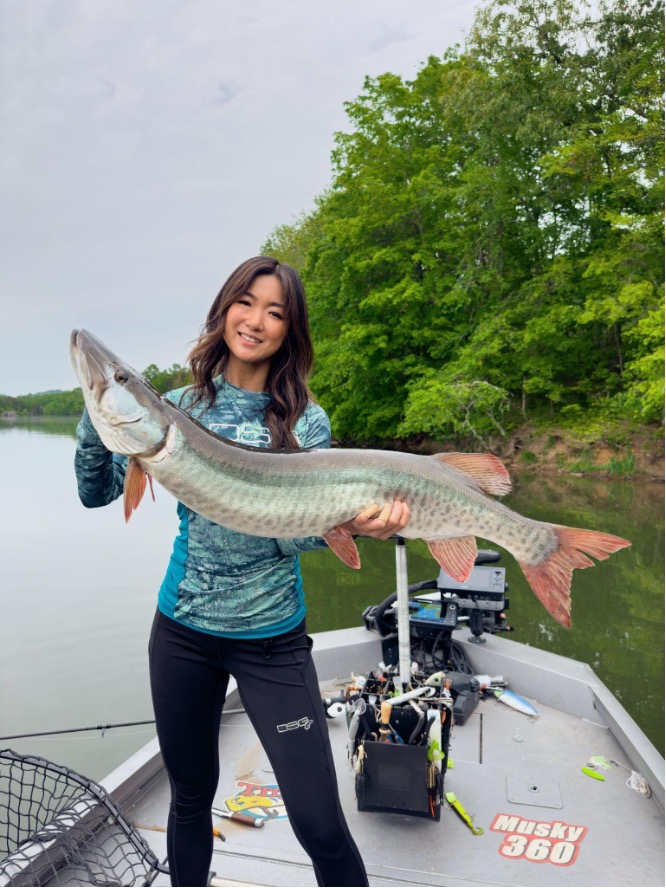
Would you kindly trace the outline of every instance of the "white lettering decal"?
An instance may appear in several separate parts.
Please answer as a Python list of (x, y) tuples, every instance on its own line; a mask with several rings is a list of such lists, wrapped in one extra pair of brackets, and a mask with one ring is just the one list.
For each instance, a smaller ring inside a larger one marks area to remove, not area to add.
[(507, 835), (503, 844), (500, 848), (500, 853), (507, 857), (519, 857), (523, 855), (528, 842), (527, 838), (523, 836), (512, 834), (514, 835)]
[(548, 822), (528, 820), (513, 815), (497, 814), (490, 828), (494, 831), (507, 834), (498, 850), (501, 855), (508, 858), (522, 858), (537, 863), (549, 863), (559, 866), (568, 866), (574, 863), (577, 857), (581, 842), (587, 833), (587, 827), (568, 824), (560, 821)]
[(232, 423), (223, 422), (221, 423), (211, 423), (209, 428), (214, 433), (233, 441), (251, 446), (270, 445), (271, 441), (269, 429), (257, 423), (242, 422), (240, 425)]
[(283, 733), (289, 731), (296, 730), (299, 728), (303, 727), (306, 731), (310, 729), (311, 725), (315, 722), (307, 716), (302, 718), (285, 724), (276, 725), (278, 732)]
[(562, 866), (566, 866), (571, 864), (575, 858), (578, 849), (578, 845), (572, 842), (558, 842), (553, 847), (550, 856), (550, 862)]
[(490, 829), (494, 831), (507, 832), (514, 832), (519, 822), (519, 817), (502, 814), (498, 814), (494, 822), (491, 826)]
[(551, 841), (548, 839), (534, 839), (529, 843), (525, 853), (525, 857), (530, 860), (537, 862), (543, 862), (548, 858), (552, 845)]

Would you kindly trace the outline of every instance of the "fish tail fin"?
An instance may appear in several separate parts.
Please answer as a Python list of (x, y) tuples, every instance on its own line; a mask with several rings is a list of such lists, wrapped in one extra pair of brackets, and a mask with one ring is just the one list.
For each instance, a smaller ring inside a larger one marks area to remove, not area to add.
[(555, 525), (551, 525), (555, 532), (559, 545), (541, 561), (532, 563), (518, 562), (534, 592), (546, 609), (558, 623), (567, 628), (571, 625), (571, 609), (570, 588), (573, 568), (583, 569), (595, 565), (588, 554), (599, 560), (605, 560), (611, 554), (623, 548), (630, 546), (631, 542), (607, 533)]

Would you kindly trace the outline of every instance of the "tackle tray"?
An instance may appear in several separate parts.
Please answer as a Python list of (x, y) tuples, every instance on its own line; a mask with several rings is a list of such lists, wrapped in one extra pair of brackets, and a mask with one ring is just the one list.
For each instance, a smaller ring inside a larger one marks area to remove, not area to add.
[(403, 742), (386, 742), (378, 740), (380, 723), (378, 715), (381, 702), (390, 699), (390, 692), (394, 691), (392, 680), (381, 682), (369, 676), (357, 698), (363, 699), (366, 705), (355, 739), (353, 757), (356, 773), (356, 796), (358, 811), (388, 811), (429, 818), (439, 821), (444, 791), (444, 780), (447, 764), (451, 728), (453, 720), (451, 697), (438, 689), (435, 696), (428, 698), (416, 698), (415, 703), (426, 702), (429, 711), (436, 708), (441, 726), (441, 744), (438, 753), (430, 748), (427, 720), (412, 744), (408, 743), (418, 726), (420, 717), (409, 701), (392, 707), (389, 725)]

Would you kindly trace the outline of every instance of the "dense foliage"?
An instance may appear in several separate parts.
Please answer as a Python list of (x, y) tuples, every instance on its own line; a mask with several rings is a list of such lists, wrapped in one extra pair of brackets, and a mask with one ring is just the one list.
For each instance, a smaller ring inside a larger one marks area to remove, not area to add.
[(299, 268), (307, 286), (317, 361), (312, 387), (331, 416), (336, 436), (357, 441), (419, 435), (471, 435), (482, 438), (539, 416), (631, 418), (659, 422), (663, 404), (663, 0), (602, 0), (594, 10), (569, 0), (489, 0), (479, 11), (466, 45), (426, 62), (412, 82), (391, 74), (366, 79), (361, 96), (346, 105), (352, 131), (336, 134), (332, 184), (309, 215), (275, 229), (262, 249)]
[[(56, 391), (12, 397), (0, 394), (0, 416), (4, 413), (14, 413), (20, 416), (55, 416), (81, 415), (84, 407), (83, 397), (79, 387), (70, 391)], [(143, 371), (143, 376), (161, 393), (192, 383), (189, 369), (175, 363), (169, 369), (161, 370), (153, 363)]]
[(84, 404), (83, 397), (79, 387), (70, 391), (55, 391), (24, 395), (15, 397), (0, 394), (0, 416), (4, 413), (15, 414), (22, 416), (57, 416), (80, 415), (83, 410)]
[(154, 364), (149, 365), (143, 372), (143, 376), (148, 380), (155, 389), (162, 393), (183, 387), (192, 384), (192, 375), (190, 369), (175, 362), (171, 367), (165, 370), (161, 370)]

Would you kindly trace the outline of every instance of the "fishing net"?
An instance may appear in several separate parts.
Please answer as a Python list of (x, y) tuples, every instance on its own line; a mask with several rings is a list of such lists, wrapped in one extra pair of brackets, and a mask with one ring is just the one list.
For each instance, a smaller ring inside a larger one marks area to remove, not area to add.
[(0, 751), (0, 885), (67, 885), (122, 886), (151, 885), (159, 872), (167, 872), (138, 832), (129, 824), (116, 804), (101, 786), (70, 769), (33, 756), (23, 756), (7, 749)]

